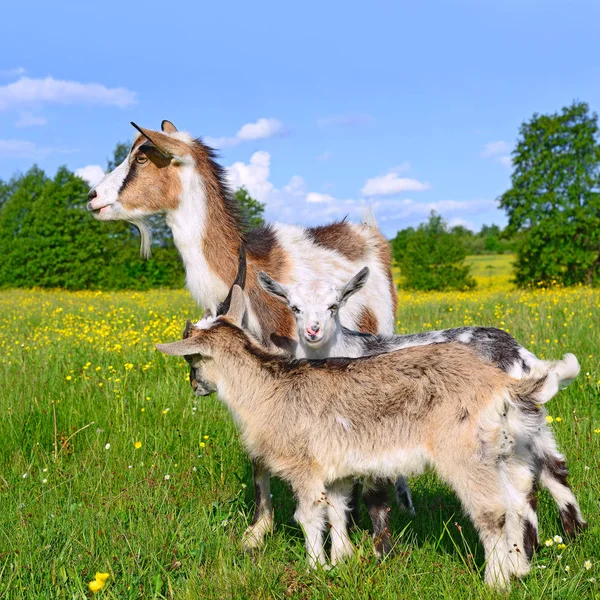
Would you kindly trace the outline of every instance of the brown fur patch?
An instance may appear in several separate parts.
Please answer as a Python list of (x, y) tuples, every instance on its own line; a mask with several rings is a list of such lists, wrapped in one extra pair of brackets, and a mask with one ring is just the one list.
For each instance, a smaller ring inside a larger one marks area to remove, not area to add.
[(331, 250), (338, 252), (349, 260), (353, 261), (357, 261), (365, 256), (366, 246), (365, 240), (353, 229), (351, 225), (345, 222), (338, 222), (323, 226), (308, 228), (306, 231), (308, 236), (313, 242)]
[(357, 323), (358, 331), (365, 333), (370, 333), (376, 335), (379, 330), (379, 326), (377, 318), (373, 311), (367, 307), (362, 307)]

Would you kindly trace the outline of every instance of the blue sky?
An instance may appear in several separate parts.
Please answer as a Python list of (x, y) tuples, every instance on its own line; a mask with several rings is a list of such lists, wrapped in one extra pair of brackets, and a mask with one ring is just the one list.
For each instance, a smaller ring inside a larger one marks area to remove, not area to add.
[(180, 128), (217, 144), (234, 185), (244, 184), (264, 203), (271, 219), (316, 225), (347, 214), (356, 219), (364, 204), (371, 204), (386, 235), (422, 221), (433, 207), (449, 221), (478, 229), (482, 223), (506, 223), (494, 201), (510, 182), (510, 154), (521, 122), (536, 112), (552, 112), (578, 98), (600, 111), (600, 2), (451, 0), (432, 2), (316, 2), (142, 3), (105, 1), (96, 4), (78, 1), (10, 3), (2, 8), (3, 31), (0, 40), (0, 178), (5, 179), (35, 162), (52, 174), (62, 163), (92, 179), (105, 167), (116, 141), (132, 139), (131, 119), (145, 127), (158, 128), (162, 118), (170, 119)]

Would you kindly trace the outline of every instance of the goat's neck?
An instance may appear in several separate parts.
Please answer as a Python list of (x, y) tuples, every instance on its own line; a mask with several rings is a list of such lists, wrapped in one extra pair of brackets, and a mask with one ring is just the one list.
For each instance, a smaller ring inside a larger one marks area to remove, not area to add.
[[(235, 275), (237, 251), (231, 252), (229, 246), (237, 248), (240, 242), (239, 233), (229, 226), (227, 219), (210, 219), (211, 211), (219, 210), (226, 211), (222, 200), (206, 193), (207, 186), (193, 165), (184, 165), (180, 173), (182, 188), (178, 208), (167, 213), (167, 223), (173, 234), (174, 242), (181, 256), (186, 274), (186, 284), (195, 301), (203, 308), (216, 312), (217, 304), (226, 297), (229, 286), (227, 282), (232, 281)], [(223, 260), (216, 263), (211, 256), (206, 256), (207, 238), (210, 234), (213, 246), (223, 238), (228, 239), (229, 243), (221, 249)], [(223, 205), (209, 208), (208, 202)], [(236, 235), (239, 239), (230, 239)]]
[(238, 416), (242, 424), (252, 422), (263, 413), (260, 408), (267, 402), (273, 387), (273, 375), (263, 367), (260, 360), (245, 351), (229, 351), (220, 353), (214, 357), (214, 378), (219, 396), (233, 413)]

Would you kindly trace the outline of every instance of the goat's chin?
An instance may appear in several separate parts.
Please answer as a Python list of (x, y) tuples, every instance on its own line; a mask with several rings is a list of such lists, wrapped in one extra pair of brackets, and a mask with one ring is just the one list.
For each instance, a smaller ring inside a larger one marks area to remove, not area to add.
[(323, 337), (321, 337), (314, 339), (309, 338), (305, 336), (304, 339), (306, 345), (314, 349), (319, 347), (323, 345), (324, 340)]

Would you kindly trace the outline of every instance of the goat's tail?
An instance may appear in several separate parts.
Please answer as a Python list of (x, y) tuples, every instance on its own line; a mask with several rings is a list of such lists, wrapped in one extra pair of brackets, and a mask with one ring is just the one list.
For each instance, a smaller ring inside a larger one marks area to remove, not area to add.
[(362, 224), (367, 226), (378, 230), (378, 225), (373, 211), (371, 206), (368, 205), (363, 208), (361, 220)]
[(569, 353), (564, 355), (562, 360), (547, 363), (547, 371), (543, 374), (538, 373), (526, 378), (513, 382), (513, 391), (516, 399), (523, 405), (534, 406), (544, 404), (554, 397), (558, 391), (568, 386), (577, 376), (580, 370), (580, 365), (575, 355)]

